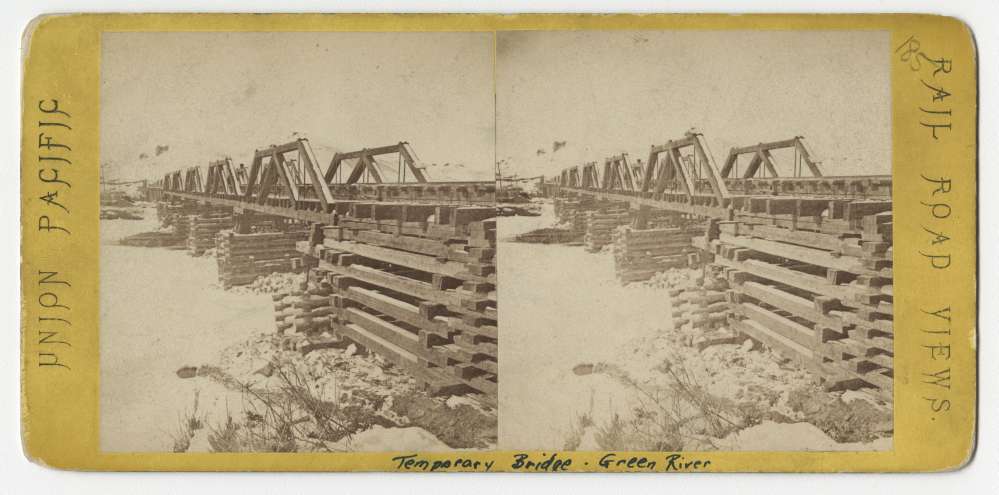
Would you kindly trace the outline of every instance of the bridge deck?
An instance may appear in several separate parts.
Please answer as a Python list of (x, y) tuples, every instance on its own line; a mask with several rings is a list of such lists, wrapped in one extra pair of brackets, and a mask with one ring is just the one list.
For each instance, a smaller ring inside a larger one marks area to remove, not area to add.
[(236, 194), (191, 192), (150, 187), (151, 197), (165, 196), (197, 201), (207, 204), (230, 207), (240, 210), (251, 211), (309, 222), (332, 224), (332, 213), (342, 214), (349, 210), (351, 204), (358, 202), (410, 203), (427, 204), (445, 204), (479, 206), (488, 206), (496, 203), (496, 190), (494, 181), (462, 181), (454, 182), (399, 183), (331, 185), (331, 191), (336, 199), (334, 203), (324, 206), (318, 198), (307, 196), (305, 188), (297, 201), (285, 195), (271, 194), (262, 202)]
[(556, 194), (578, 194), (606, 201), (626, 203), (634, 209), (651, 208), (724, 221), (764, 221), (778, 225), (834, 233), (842, 233), (859, 230), (861, 218), (874, 213), (891, 210), (891, 176), (850, 176), (846, 177), (745, 179), (732, 179), (733, 190), (751, 191), (753, 193), (728, 196), (722, 205), (712, 194), (688, 195), (682, 192), (667, 191), (658, 193), (560, 186), (556, 187)]

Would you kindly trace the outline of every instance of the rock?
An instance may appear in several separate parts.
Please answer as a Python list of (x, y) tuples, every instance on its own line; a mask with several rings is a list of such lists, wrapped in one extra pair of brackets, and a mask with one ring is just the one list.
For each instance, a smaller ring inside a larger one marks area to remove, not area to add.
[(478, 403), (473, 399), (467, 396), (463, 395), (455, 395), (447, 398), (445, 403), (449, 408), (453, 409), (462, 405), (467, 405), (473, 407), (478, 407)]
[(183, 379), (192, 378), (197, 375), (198, 368), (194, 366), (184, 366), (176, 371), (177, 376)]
[(741, 348), (742, 352), (746, 352), (747, 353), (751, 351), (752, 351), (755, 346), (755, 344), (753, 340), (748, 338), (742, 343)]
[(353, 343), (346, 347), (344, 351), (344, 355), (350, 357), (348, 356), (353, 356), (357, 351), (357, 346)]
[(385, 378), (385, 371), (380, 367), (372, 367), (369, 371), (367, 378), (374, 381), (381, 380)]
[(844, 403), (849, 404), (855, 401), (860, 400), (867, 402), (876, 407), (880, 406), (879, 405), (876, 399), (871, 395), (860, 391), (850, 390), (845, 390), (840, 398)]
[(266, 377), (271, 377), (274, 371), (272, 363), (268, 362), (253, 372), (253, 374), (260, 375)]

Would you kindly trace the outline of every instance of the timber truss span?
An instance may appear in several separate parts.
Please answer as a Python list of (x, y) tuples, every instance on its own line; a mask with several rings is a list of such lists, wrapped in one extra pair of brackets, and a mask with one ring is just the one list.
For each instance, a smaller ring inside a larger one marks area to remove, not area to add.
[[(704, 266), (707, 281), (692, 323), (708, 332), (728, 330), (766, 345), (818, 374), (829, 386), (843, 389), (872, 388), (890, 401), (893, 381), (893, 341), (892, 176), (827, 176), (801, 137), (731, 149), (722, 166), (717, 166), (702, 135), (688, 132), (684, 137), (651, 147), (647, 163), (629, 164), (626, 154), (608, 157), (599, 170), (596, 161), (569, 168), (545, 184), (545, 193), (554, 196), (560, 217), (584, 232), (589, 244), (611, 241), (608, 224), (631, 225), (613, 234), (616, 262), (633, 264), (628, 281), (642, 280), (669, 266)], [(774, 157), (777, 149), (794, 156), (791, 168)], [(790, 168), (790, 177), (777, 173)]]
[[(326, 168), (322, 169), (307, 139), (303, 139), (255, 150), (249, 167), (236, 166), (230, 158), (210, 162), (205, 174), (202, 167), (194, 166), (166, 174), (147, 188), (148, 194), (155, 199), (164, 196), (200, 201), (209, 204), (265, 213), (303, 221), (333, 224), (331, 215), (345, 213), (355, 201), (373, 202), (492, 206), (496, 200), (495, 181), (462, 181), (432, 182), (427, 179), (425, 169), (416, 162), (411, 148), (405, 141), (392, 145), (335, 154)], [(387, 165), (376, 157), (395, 154), (399, 159), (394, 165)]]
[[(609, 157), (603, 162), (602, 173), (598, 173), (597, 161), (562, 170), (547, 186), (558, 189), (631, 202), (637, 206), (649, 206), (726, 220), (731, 210), (760, 208), (760, 201), (771, 200), (773, 204), (801, 201), (807, 213), (828, 207), (830, 201), (839, 201), (844, 204), (861, 201), (891, 204), (891, 175), (849, 176), (826, 176), (821, 172), (820, 163), (814, 160), (802, 137), (731, 149), (723, 167), (717, 166), (701, 134), (689, 133), (682, 138), (651, 147), (647, 162), (640, 164), (629, 164), (626, 154)], [(790, 177), (778, 176), (773, 150), (792, 149), (797, 152), (794, 165), (795, 175)], [(738, 168), (738, 158), (749, 155), (753, 157), (740, 175)], [(810, 175), (802, 174), (806, 167)]]

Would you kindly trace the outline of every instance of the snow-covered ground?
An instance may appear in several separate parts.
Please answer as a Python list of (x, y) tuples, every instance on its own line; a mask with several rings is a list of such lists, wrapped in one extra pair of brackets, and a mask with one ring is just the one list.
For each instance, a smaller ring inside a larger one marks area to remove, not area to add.
[(241, 396), (206, 377), (179, 379), (175, 371), (184, 366), (198, 366), (210, 362), (221, 349), (261, 332), (273, 331), (273, 311), (270, 296), (228, 293), (218, 286), (215, 258), (189, 256), (185, 251), (112, 245), (108, 243), (125, 236), (158, 229), (155, 208), (145, 208), (145, 219), (140, 221), (106, 220), (101, 222), (100, 281), (101, 304), (100, 353), (100, 429), (101, 449), (105, 451), (169, 451), (182, 416), (193, 409), (196, 395), (200, 412), (222, 420), (227, 412), (239, 414)]
[(551, 206), (546, 204), (541, 217), (505, 217), (498, 219), (498, 254), (500, 317), (499, 449), (561, 449), (576, 415), (589, 414), (596, 420), (609, 419), (617, 410), (626, 410), (633, 401), (633, 393), (605, 374), (576, 375), (572, 370), (578, 364), (611, 361), (625, 342), (654, 334), (660, 328), (670, 325), (670, 308), (666, 292), (647, 288), (621, 287), (615, 279), (612, 255), (589, 253), (578, 247), (516, 243), (503, 240), (516, 234), (553, 225)]
[(745, 451), (844, 451), (867, 450), (890, 450), (892, 445), (891, 437), (880, 438), (868, 443), (837, 443), (818, 427), (807, 422), (789, 423), (777, 423), (770, 421), (765, 421), (760, 424), (735, 432), (718, 442), (717, 446), (722, 450)]

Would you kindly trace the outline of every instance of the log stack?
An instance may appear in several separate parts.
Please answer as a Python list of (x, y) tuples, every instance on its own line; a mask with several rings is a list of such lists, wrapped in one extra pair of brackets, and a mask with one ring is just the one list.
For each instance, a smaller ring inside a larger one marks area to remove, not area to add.
[[(629, 204), (625, 202), (598, 199), (590, 196), (572, 194), (562, 197), (556, 198), (554, 204), (554, 210), (559, 223), (571, 233), (577, 241), (585, 239), (589, 233), (594, 245), (605, 245), (611, 243), (610, 232), (615, 224), (623, 224), (631, 220), (630, 215), (625, 219), (622, 214), (627, 215)], [(591, 218), (593, 226), (591, 230)]]
[(251, 284), (257, 277), (276, 273), (293, 272), (302, 270), (301, 255), (296, 248), (296, 242), (307, 238), (308, 232), (286, 232), (239, 234), (229, 231), (222, 231), (217, 236), (217, 256), (219, 281), (223, 288)]
[(586, 226), (586, 214), (588, 207), (592, 205), (593, 200), (587, 197), (577, 198), (557, 198), (555, 210), (559, 223), (565, 225), (576, 239), (580, 239), (585, 234)]
[(329, 282), (336, 311), (333, 326), (336, 336), (353, 342), (377, 354), (410, 373), (431, 393), (457, 393), (474, 390), (494, 399), (497, 393), (498, 351), (496, 283), (496, 226), (494, 208), (400, 203), (355, 203), (339, 220), (338, 225), (323, 227), (321, 244), (302, 243), (301, 248), (318, 261), (315, 272)]
[(628, 224), (632, 220), (632, 216), (629, 212), (627, 208), (616, 208), (603, 211), (592, 211), (586, 212), (586, 229), (584, 237), (584, 244), (587, 251), (594, 252), (598, 252), (605, 246), (613, 243), (613, 232), (617, 227)]
[(730, 284), (730, 325), (736, 330), (778, 351), (784, 356), (823, 377), (830, 388), (846, 389), (871, 388), (890, 401), (893, 381), (893, 290), (890, 202), (846, 202), (842, 205), (833, 205), (834, 218), (827, 217), (812, 219), (800, 215), (793, 223), (761, 222), (748, 215), (736, 216), (736, 221), (718, 222), (716, 238), (706, 242), (714, 258), (713, 267), (721, 271)]
[(186, 248), (187, 244), (186, 240), (189, 239), (190, 233), (190, 228), (192, 215), (177, 215), (170, 220), (174, 232), (177, 237), (181, 239), (183, 243), (181, 249)]
[(187, 224), (188, 235), (186, 240), (189, 253), (194, 256), (200, 256), (207, 250), (216, 247), (217, 236), (220, 231), (231, 229), (235, 223), (230, 209), (229, 211), (215, 211), (189, 216)]
[(672, 268), (689, 267), (693, 258), (689, 255), (697, 255), (696, 251), (691, 242), (692, 238), (699, 235), (699, 231), (692, 228), (672, 228), (640, 229), (624, 226), (616, 229), (613, 235), (615, 267), (617, 278), (623, 283), (647, 280), (657, 273)]
[(514, 236), (513, 240), (516, 242), (544, 244), (555, 244), (568, 243), (572, 241), (572, 233), (565, 229), (553, 228), (543, 228), (534, 230)]
[(197, 213), (197, 205), (192, 202), (177, 202), (161, 201), (157, 203), (157, 217), (161, 224), (165, 226), (172, 225), (175, 218)]
[(713, 330), (725, 325), (730, 311), (726, 291), (709, 289), (704, 287), (684, 289), (674, 289), (670, 291), (673, 321), (676, 328), (687, 326), (691, 328), (705, 330)]
[(316, 271), (310, 279), (301, 283), (296, 290), (289, 292), (276, 294), (272, 296), (274, 303), (276, 331), (280, 334), (292, 332), (308, 337), (319, 335), (332, 330), (332, 324), (335, 317), (335, 310), (331, 296), (333, 292), (332, 287), (322, 273)]
[(164, 247), (173, 248), (183, 244), (183, 239), (178, 238), (173, 232), (146, 232), (125, 237), (119, 240), (118, 244), (127, 246), (146, 247)]

